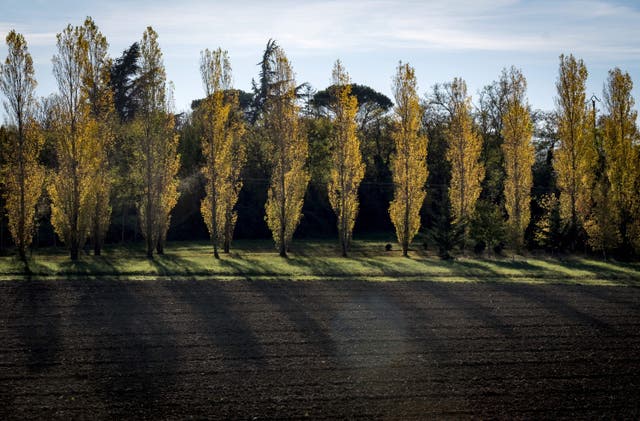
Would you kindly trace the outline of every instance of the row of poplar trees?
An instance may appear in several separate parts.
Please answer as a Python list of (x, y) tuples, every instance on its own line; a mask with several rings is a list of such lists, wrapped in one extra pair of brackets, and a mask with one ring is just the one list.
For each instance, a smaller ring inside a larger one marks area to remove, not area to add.
[[(9, 227), (20, 256), (24, 260), (34, 231), (34, 212), (44, 185), (51, 202), (51, 222), (57, 234), (68, 248), (71, 260), (77, 260), (80, 251), (88, 238), (92, 239), (95, 254), (100, 255), (111, 214), (110, 198), (113, 172), (109, 164), (109, 156), (114, 150), (117, 126), (113, 92), (110, 85), (111, 59), (107, 56), (108, 42), (92, 19), (88, 17), (81, 26), (67, 26), (57, 37), (57, 51), (53, 58), (53, 71), (58, 87), (58, 93), (47, 108), (49, 127), (38, 127), (35, 116), (37, 109), (34, 93), (36, 85), (32, 60), (23, 36), (12, 30), (7, 36), (8, 56), (0, 68), (0, 86), (6, 97), (5, 108), (16, 130), (4, 136), (2, 177)], [(149, 257), (155, 250), (162, 254), (170, 219), (170, 213), (177, 200), (177, 173), (180, 161), (177, 153), (178, 137), (174, 129), (174, 120), (171, 108), (171, 90), (168, 86), (156, 33), (149, 27), (144, 33), (140, 44), (141, 64), (144, 80), (140, 85), (138, 112), (136, 118), (127, 129), (132, 142), (134, 156), (131, 177), (140, 193), (137, 207)], [(48, 173), (39, 161), (45, 136), (52, 137), (54, 169)]]
[[(121, 176), (136, 194), (136, 206), (148, 256), (163, 252), (172, 211), (178, 200), (179, 142), (172, 102), (172, 85), (167, 81), (156, 33), (148, 26), (139, 44), (140, 78), (136, 84), (135, 113), (123, 126), (114, 106), (122, 94), (109, 83), (114, 66), (107, 54), (108, 43), (90, 17), (79, 27), (68, 26), (58, 35), (53, 67), (59, 90), (48, 106), (47, 127), (36, 122), (35, 78), (32, 59), (23, 36), (12, 30), (7, 37), (8, 56), (0, 68), (0, 83), (12, 129), (4, 132), (2, 182), (10, 232), (23, 260), (33, 236), (35, 207), (45, 185), (51, 204), (51, 223), (75, 260), (89, 237), (98, 256), (111, 218), (112, 182)], [(515, 67), (504, 71), (498, 85), (501, 95), (486, 95), (498, 103), (491, 106), (502, 159), (490, 169), (481, 155), (487, 150), (473, 117), (473, 107), (463, 79), (435, 86), (425, 101), (420, 100), (414, 68), (400, 61), (391, 85), (395, 103), (390, 126), (394, 152), (389, 164), (394, 193), (388, 211), (404, 256), (421, 227), (421, 210), (432, 189), (428, 184), (427, 151), (438, 147), (427, 135), (431, 121), (443, 122), (444, 156), (449, 173), (446, 194), (449, 234), (455, 231), (463, 251), (471, 234), (490, 243), (499, 236), (490, 230), (497, 219), (505, 228), (507, 241), (514, 250), (522, 251), (530, 221), (532, 197), (532, 169), (535, 159), (532, 113), (526, 99), (526, 79)], [(243, 186), (242, 170), (247, 161), (247, 135), (262, 137), (271, 174), (265, 207), (265, 219), (281, 256), (285, 256), (302, 215), (303, 203), (311, 175), (308, 167), (309, 145), (300, 116), (299, 91), (290, 62), (276, 42), (269, 41), (261, 66), (261, 86), (253, 86), (257, 93), (250, 125), (239, 103), (239, 91), (233, 89), (231, 65), (226, 50), (202, 51), (200, 69), (205, 97), (194, 110), (203, 161), (201, 172), (206, 186), (200, 209), (212, 242), (214, 256), (218, 259), (220, 249), (228, 253), (237, 218), (235, 207)], [(586, 66), (572, 56), (561, 56), (557, 88), (557, 121), (559, 144), (548, 152), (558, 189), (539, 199), (544, 214), (535, 227), (536, 239), (549, 244), (560, 229), (577, 243), (582, 235), (593, 250), (607, 251), (623, 246), (640, 248), (640, 159), (631, 78), (618, 69), (611, 70), (603, 94), (605, 113), (598, 121), (585, 96)], [(342, 255), (348, 254), (359, 206), (358, 188), (366, 173), (357, 121), (358, 103), (347, 71), (338, 60), (334, 65), (327, 107), (333, 125), (329, 135), (330, 162), (326, 191), (336, 218)], [(492, 183), (497, 169), (502, 175), (503, 209), (482, 209), (483, 184)], [(46, 170), (40, 160), (46, 136), (54, 146), (52, 170)], [(130, 154), (126, 172), (112, 163), (118, 154)], [(115, 142), (123, 138), (129, 148)]]

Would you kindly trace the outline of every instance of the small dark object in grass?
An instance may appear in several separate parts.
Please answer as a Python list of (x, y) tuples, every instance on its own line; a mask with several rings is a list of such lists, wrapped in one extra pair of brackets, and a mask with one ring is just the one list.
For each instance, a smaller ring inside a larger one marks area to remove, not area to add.
[(423, 244), (423, 248), (424, 250), (428, 250), (428, 245), (427, 241), (424, 241)]
[(387, 251), (391, 251), (392, 249), (392, 245), (389, 243), (388, 242), (385, 246), (385, 250)]

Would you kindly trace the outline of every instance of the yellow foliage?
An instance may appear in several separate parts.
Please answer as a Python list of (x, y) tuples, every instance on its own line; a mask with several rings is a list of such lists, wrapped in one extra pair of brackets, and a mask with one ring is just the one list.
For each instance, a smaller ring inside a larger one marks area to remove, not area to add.
[(356, 116), (358, 108), (357, 99), (351, 93), (351, 87), (349, 77), (339, 60), (334, 64), (333, 75), (333, 84), (336, 90), (333, 110), (335, 114), (332, 140), (332, 165), (327, 189), (330, 203), (337, 217), (338, 230), (343, 254), (345, 257), (350, 243), (353, 229), (358, 211), (358, 188), (364, 176), (364, 165), (360, 148), (360, 141), (357, 135), (357, 127)]
[(590, 211), (590, 191), (594, 182), (594, 166), (597, 161), (597, 156), (589, 126), (590, 119), (587, 113), (585, 102), (585, 85), (588, 73), (582, 60), (576, 60), (571, 54), (568, 58), (561, 54), (560, 59), (559, 77), (556, 84), (558, 93), (557, 103), (558, 107), (558, 134), (561, 146), (555, 151), (553, 163), (557, 178), (557, 184), (560, 191), (560, 214), (564, 223), (576, 227), (582, 224)]
[(206, 165), (201, 169), (206, 181), (205, 189), (206, 195), (201, 204), (201, 211), (211, 237), (214, 248), (214, 255), (218, 257), (218, 247), (223, 241), (227, 252), (237, 217), (234, 209), (242, 185), (240, 173), (245, 160), (244, 146), (239, 141), (244, 132), (244, 125), (238, 115), (238, 99), (236, 94), (230, 92), (231, 70), (226, 51), (219, 49), (213, 52), (206, 50), (202, 53), (201, 64), (201, 72), (207, 96), (201, 103), (198, 113), (203, 131), (201, 142)]
[(420, 227), (420, 211), (426, 195), (425, 186), (428, 174), (426, 163), (427, 149), (427, 137), (421, 133), (421, 109), (417, 92), (417, 83), (414, 69), (408, 64), (399, 63), (394, 81), (393, 88), (396, 105), (394, 110), (396, 119), (396, 127), (392, 135), (396, 148), (396, 152), (391, 164), (391, 168), (394, 185), (394, 196), (389, 209), (391, 220), (395, 228), (397, 238), (406, 257), (409, 245)]
[(179, 137), (175, 132), (175, 119), (171, 109), (171, 91), (167, 96), (167, 87), (162, 55), (157, 40), (157, 33), (149, 26), (143, 35), (141, 46), (141, 67), (144, 82), (141, 87), (141, 101), (139, 113), (131, 127), (135, 139), (132, 177), (140, 186), (140, 196), (137, 204), (142, 232), (147, 244), (147, 256), (152, 257), (154, 247), (162, 254), (170, 221), (170, 213), (177, 201), (179, 195), (177, 175), (180, 165), (180, 157), (177, 152)]
[(584, 227), (588, 237), (588, 243), (593, 250), (602, 251), (606, 257), (606, 252), (615, 248), (620, 244), (621, 239), (621, 235), (618, 228), (619, 220), (618, 213), (612, 203), (611, 196), (610, 185), (606, 179), (597, 183), (592, 193), (594, 204), (590, 214), (585, 221)]
[(99, 145), (97, 141), (99, 127), (97, 123), (86, 115), (86, 109), (78, 117), (78, 121), (72, 126), (62, 122), (57, 134), (57, 149), (58, 168), (52, 178), (48, 188), (49, 195), (51, 199), (51, 221), (55, 231), (65, 244), (70, 247), (73, 259), (78, 257), (73, 255), (81, 248), (89, 234), (91, 215), (95, 198), (94, 191), (94, 178), (98, 162)]
[(504, 116), (502, 134), (504, 140), (502, 146), (506, 176), (504, 184), (505, 204), (508, 216), (507, 225), (512, 246), (519, 251), (524, 245), (524, 232), (530, 221), (530, 197), (532, 182), (532, 167), (535, 159), (533, 146), (531, 142), (533, 128), (528, 110), (518, 99), (510, 103)]
[(449, 189), (449, 195), (454, 223), (466, 222), (470, 219), (481, 191), (481, 183), (484, 178), (485, 170), (480, 160), (480, 156), (482, 149), (482, 140), (480, 135), (474, 130), (472, 118), (470, 112), (470, 99), (467, 95), (466, 83), (462, 79), (455, 78), (452, 84), (452, 90), (455, 94), (454, 98), (461, 98), (452, 104), (451, 120), (445, 134), (448, 140), (447, 159), (451, 166), (451, 179)]
[(272, 167), (271, 181), (265, 206), (265, 218), (281, 256), (285, 256), (294, 232), (300, 220), (305, 191), (310, 177), (305, 167), (306, 160), (308, 156), (308, 144), (299, 126), (298, 107), (295, 102), (295, 81), (291, 67), (288, 60), (282, 50), (278, 48), (275, 53), (274, 72), (274, 85), (265, 106), (265, 122), (271, 150), (270, 156)]
[(35, 124), (31, 123), (23, 132), (23, 138), (20, 142), (17, 132), (8, 134), (7, 144), (2, 145), (4, 164), (1, 171), (4, 189), (5, 207), (7, 215), (9, 231), (18, 249), (19, 254), (24, 258), (27, 248), (31, 244), (35, 223), (35, 213), (37, 203), (42, 193), (45, 180), (45, 170), (38, 162), (38, 156), (43, 144), (43, 138)]
[(632, 95), (633, 83), (628, 73), (623, 73), (620, 69), (616, 68), (609, 72), (609, 76), (604, 91), (605, 114), (602, 119), (604, 139), (603, 146), (605, 160), (605, 171), (611, 190), (612, 211), (619, 223), (624, 226), (624, 234), (629, 243), (640, 242), (640, 238), (636, 238), (633, 222), (640, 219), (640, 215), (637, 211), (636, 203), (640, 200), (638, 174), (640, 167), (638, 151), (634, 146), (634, 142), (638, 137), (638, 131), (636, 126), (637, 112), (633, 109), (635, 102)]
[(8, 133), (3, 130), (1, 150), (3, 165), (0, 169), (4, 190), (5, 206), (8, 219), (8, 227), (22, 260), (26, 259), (26, 250), (31, 243), (34, 228), (36, 205), (42, 192), (45, 179), (44, 168), (37, 162), (44, 140), (33, 119), (34, 95), (36, 84), (32, 58), (28, 51), (27, 44), (23, 36), (11, 30), (6, 38), (8, 54), (4, 63), (0, 65), (0, 90), (6, 95), (5, 108), (8, 114), (9, 122), (14, 123), (14, 130)]
[(115, 124), (115, 112), (113, 92), (110, 86), (110, 77), (111, 61), (108, 56), (108, 44), (105, 37), (98, 29), (92, 19), (88, 17), (85, 21), (82, 30), (83, 36), (87, 44), (87, 58), (84, 62), (83, 95), (87, 100), (90, 111), (90, 115), (97, 123), (99, 127), (97, 131), (97, 164), (91, 190), (93, 196), (93, 209), (91, 213), (91, 224), (90, 235), (94, 244), (94, 252), (99, 255), (110, 221), (111, 214), (110, 195), (112, 182), (109, 170), (108, 153), (112, 146), (115, 138), (114, 128)]

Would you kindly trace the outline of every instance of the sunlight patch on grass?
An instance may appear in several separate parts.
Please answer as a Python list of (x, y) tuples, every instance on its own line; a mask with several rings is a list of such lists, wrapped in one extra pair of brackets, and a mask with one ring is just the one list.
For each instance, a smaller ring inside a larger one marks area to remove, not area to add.
[[(628, 264), (617, 264), (582, 258), (574, 258), (563, 260), (548, 258), (492, 259), (462, 258), (452, 261), (444, 261), (418, 250), (410, 251), (410, 258), (401, 257), (399, 252), (384, 252), (384, 242), (356, 242), (349, 258), (339, 257), (339, 249), (335, 243), (326, 241), (300, 241), (287, 259), (279, 257), (274, 250), (272, 243), (265, 241), (239, 242), (229, 255), (223, 254), (220, 260), (213, 259), (210, 243), (169, 243), (165, 254), (148, 260), (140, 247), (106, 247), (103, 256), (84, 255), (78, 262), (72, 262), (59, 250), (43, 250), (35, 252), (29, 263), (30, 277), (57, 279), (62, 278), (82, 278), (153, 279), (159, 277), (175, 279), (283, 279), (309, 280), (322, 279), (363, 279), (375, 281), (416, 280), (445, 282), (474, 282), (499, 281), (538, 283), (574, 283), (600, 285), (640, 285), (640, 265)], [(23, 263), (13, 257), (0, 257), (0, 280), (15, 279), (25, 272)]]

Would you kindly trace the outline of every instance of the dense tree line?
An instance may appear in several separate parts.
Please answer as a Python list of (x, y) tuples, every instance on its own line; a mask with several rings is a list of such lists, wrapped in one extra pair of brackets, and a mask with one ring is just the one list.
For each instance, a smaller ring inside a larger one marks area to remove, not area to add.
[(411, 247), (428, 247), (445, 259), (459, 252), (497, 253), (506, 248), (518, 253), (528, 250), (595, 252), (627, 258), (640, 255), (640, 145), (631, 77), (618, 68), (610, 70), (598, 109), (598, 98), (587, 99), (585, 88), (588, 73), (582, 59), (560, 55), (555, 111), (533, 111), (526, 99), (527, 82), (522, 72), (512, 66), (480, 91), (475, 104), (462, 78), (434, 85), (421, 98), (413, 67), (400, 62), (392, 86), (394, 101), (366, 86), (353, 83), (340, 60), (334, 64), (331, 86), (317, 92), (308, 83), (296, 84), (292, 64), (274, 39), (267, 43), (251, 93), (233, 88), (230, 57), (222, 48), (202, 51), (200, 67), (205, 96), (193, 100), (190, 112), (175, 114), (172, 97), (173, 86), (166, 78), (158, 35), (151, 27), (118, 58), (107, 57), (108, 41), (90, 17), (79, 26), (69, 25), (59, 33), (52, 67), (59, 92), (47, 98), (35, 99), (36, 76), (24, 37), (12, 30), (6, 39), (9, 54), (0, 66), (0, 86), (8, 119), (0, 129), (2, 207), (0, 249), (9, 246), (8, 233), (21, 259), (26, 260), (29, 247), (63, 243), (74, 261), (89, 243), (98, 256), (104, 242), (145, 241), (147, 256), (163, 252), (167, 239), (210, 239), (214, 257), (231, 249), (232, 238), (273, 238), (280, 255), (286, 256), (294, 236), (338, 237), (343, 256), (347, 256), (352, 237), (394, 232), (405, 256)]

